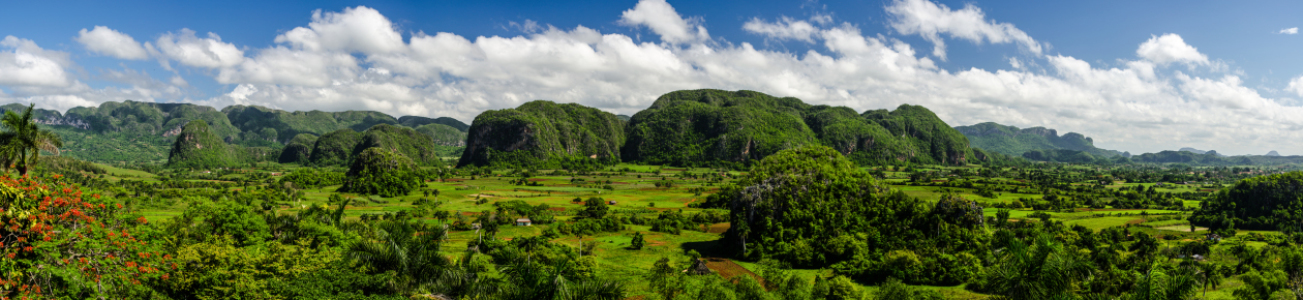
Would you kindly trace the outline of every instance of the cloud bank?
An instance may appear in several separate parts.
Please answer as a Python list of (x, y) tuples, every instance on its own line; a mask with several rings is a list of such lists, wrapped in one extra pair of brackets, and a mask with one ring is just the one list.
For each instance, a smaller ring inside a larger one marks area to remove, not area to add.
[[(187, 68), (196, 70), (231, 88), (227, 93), (207, 99), (185, 99), (185, 79), (155, 80), (140, 71), (124, 70), (101, 75), (132, 87), (90, 89), (67, 71), (76, 68), (63, 52), (44, 50), (27, 40), (6, 36), (0, 47), (0, 102), (35, 101), (39, 106), (60, 109), (126, 99), (185, 101), (220, 107), (237, 104), (261, 105), (292, 110), (376, 110), (394, 115), (451, 116), (468, 122), (484, 110), (512, 107), (536, 99), (578, 103), (629, 115), (650, 105), (660, 94), (681, 89), (749, 89), (780, 96), (793, 96), (815, 104), (841, 105), (860, 110), (890, 108), (906, 103), (927, 106), (952, 126), (991, 121), (1023, 127), (1044, 126), (1093, 136), (1098, 147), (1141, 153), (1190, 146), (1233, 154), (1260, 154), (1268, 149), (1303, 149), (1303, 108), (1281, 104), (1244, 85), (1243, 75), (1221, 72), (1216, 62), (1172, 32), (1137, 41), (1134, 58), (1120, 58), (1115, 66), (1094, 64), (1065, 54), (1047, 53), (1048, 47), (1012, 24), (990, 19), (974, 4), (957, 10), (924, 0), (897, 0), (886, 5), (890, 28), (902, 36), (919, 36), (933, 44), (931, 54), (921, 54), (910, 44), (890, 35), (862, 33), (859, 27), (821, 14), (807, 20), (785, 17), (770, 20), (752, 18), (742, 26), (745, 32), (769, 39), (799, 41), (812, 45), (811, 50), (799, 53), (760, 48), (749, 43), (732, 43), (708, 35), (703, 18), (683, 15), (663, 0), (644, 0), (618, 16), (618, 23), (656, 38), (652, 40), (580, 26), (565, 28), (533, 24), (527, 32), (513, 36), (464, 36), (449, 32), (403, 32), (378, 10), (360, 6), (337, 12), (312, 11), (311, 23), (281, 33), (268, 48), (250, 48), (224, 42), (216, 32), (201, 35), (187, 28), (165, 33), (139, 47), (169, 70)], [(949, 72), (932, 59), (944, 60), (946, 41), (1019, 45), (1020, 53), (1010, 58), (1011, 70), (969, 68)], [(128, 59), (142, 59), (130, 46), (135, 40), (112, 29), (97, 27), (75, 37), (93, 53)], [(1303, 96), (1303, 79), (1296, 79), (1283, 88)]]

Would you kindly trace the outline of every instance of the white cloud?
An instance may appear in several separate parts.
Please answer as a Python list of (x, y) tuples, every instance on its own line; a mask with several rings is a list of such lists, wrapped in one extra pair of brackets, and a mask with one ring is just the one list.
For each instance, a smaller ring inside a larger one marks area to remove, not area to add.
[(176, 61), (184, 65), (196, 67), (211, 68), (231, 67), (244, 61), (243, 51), (231, 44), (222, 42), (220, 36), (214, 33), (208, 33), (207, 38), (200, 38), (196, 36), (194, 31), (189, 29), (182, 29), (177, 33), (170, 32), (164, 34), (157, 39), (153, 45), (146, 43), (147, 48), (156, 49), (162, 56)]
[(313, 12), (312, 21), (307, 27), (298, 27), (276, 37), (275, 41), (279, 43), (287, 43), (301, 49), (312, 51), (321, 51), (325, 50), (351, 52), (358, 52), (370, 54), (383, 53), (400, 50), (405, 47), (401, 34), (396, 30), (392, 22), (374, 9), (363, 6), (348, 8), (338, 13), (332, 12), (323, 13), (319, 10)]
[(662, 41), (669, 43), (686, 43), (707, 40), (709, 36), (704, 26), (699, 25), (699, 19), (683, 19), (672, 6), (664, 0), (641, 0), (634, 8), (624, 11), (620, 23), (630, 26), (646, 26), (659, 35)]
[[(114, 100), (180, 100), (207, 105), (255, 104), (291, 110), (376, 110), (394, 115), (449, 116), (469, 122), (483, 110), (507, 108), (538, 99), (580, 103), (616, 113), (631, 114), (648, 107), (658, 96), (674, 90), (706, 88), (754, 90), (778, 96), (794, 96), (812, 104), (845, 105), (858, 111), (895, 107), (903, 103), (923, 105), (953, 126), (992, 121), (1021, 127), (1042, 126), (1087, 134), (1101, 147), (1140, 153), (1171, 149), (1170, 145), (1185, 145), (1232, 154), (1260, 153), (1269, 148), (1303, 147), (1303, 108), (1284, 105), (1244, 85), (1243, 75), (1190, 75), (1157, 67), (1166, 63), (1208, 61), (1205, 55), (1191, 56), (1155, 37), (1155, 50), (1108, 68), (1066, 55), (1009, 58), (1013, 70), (979, 69), (948, 70), (937, 67), (929, 55), (900, 40), (862, 31), (854, 25), (812, 21), (810, 32), (786, 36), (808, 37), (812, 49), (798, 53), (760, 48), (748, 43), (689, 43), (696, 38), (643, 43), (628, 35), (604, 32), (584, 26), (562, 29), (542, 24), (519, 36), (464, 36), (449, 32), (415, 33), (398, 48), (375, 46), (383, 43), (333, 35), (348, 35), (391, 22), (372, 18), (370, 22), (331, 22), (363, 10), (359, 8), (339, 13), (317, 13), (312, 23), (337, 24), (340, 28), (306, 25), (318, 37), (291, 42), (288, 31), (275, 46), (249, 50), (252, 55), (209, 55), (205, 65), (171, 57), (185, 65), (201, 67), (219, 83), (234, 85), (227, 93), (207, 99), (189, 99), (177, 89), (186, 86), (185, 80), (175, 76), (170, 80), (142, 80), (143, 72), (124, 70), (104, 73), (131, 87), (93, 89), (72, 79), (67, 86), (11, 86), (1, 83), (0, 102), (22, 101), (59, 109)], [(165, 37), (177, 44), (218, 46), (240, 49), (212, 36), (204, 40), (184, 32)], [(1296, 78), (1286, 90), (1303, 95), (1303, 78)], [(58, 66), (71, 67), (55, 55), (39, 50)], [(800, 21), (778, 20), (767, 25), (789, 25)], [(1003, 25), (983, 18), (973, 24)], [(664, 6), (677, 19), (688, 23), (663, 2)], [(700, 32), (684, 26), (689, 38)], [(951, 14), (979, 10), (969, 7)]]
[(1137, 56), (1160, 65), (1164, 65), (1176, 62), (1194, 65), (1205, 65), (1209, 63), (1207, 56), (1199, 52), (1196, 48), (1185, 43), (1182, 37), (1176, 34), (1169, 33), (1161, 36), (1153, 36), (1148, 40), (1140, 45), (1136, 51)]
[(251, 83), (296, 85), (318, 87), (331, 85), (335, 78), (346, 78), (355, 76), (358, 66), (353, 56), (343, 52), (325, 52), (301, 51), (280, 47), (275, 47), (262, 50), (255, 57), (242, 60), (238, 65), (222, 68), (216, 78), (219, 83), (228, 84)]
[(962, 10), (952, 10), (946, 6), (926, 0), (896, 0), (885, 8), (890, 18), (889, 25), (898, 32), (908, 35), (917, 34), (934, 44), (933, 56), (946, 60), (946, 47), (941, 35), (946, 34), (952, 37), (964, 39), (977, 43), (989, 42), (994, 44), (1013, 43), (1020, 44), (1025, 50), (1037, 55), (1042, 54), (1042, 45), (1023, 31), (1008, 23), (998, 23), (992, 20), (987, 20), (982, 9), (968, 3)]
[(144, 47), (131, 36), (104, 26), (95, 26), (92, 30), (80, 29), (78, 36), (73, 39), (83, 45), (88, 51), (121, 59), (138, 60), (146, 59), (148, 55)]
[(1285, 89), (1287, 91), (1295, 92), (1298, 96), (1303, 97), (1303, 76), (1297, 76), (1299, 77), (1292, 78)]
[(743, 29), (749, 32), (780, 40), (785, 40), (789, 39), (796, 40), (800, 40), (808, 43), (813, 42), (812, 37), (819, 30), (808, 22), (797, 20), (787, 17), (782, 17), (779, 21), (771, 23), (762, 20), (758, 18), (754, 18), (743, 25)]
[(72, 83), (72, 79), (65, 71), (65, 67), (71, 64), (66, 53), (42, 49), (33, 41), (12, 36), (6, 36), (0, 43), (0, 49), (11, 49), (11, 51), (0, 50), (0, 85), (23, 86), (49, 86), (56, 87), (67, 86)]
[(1291, 27), (1293, 28), (1288, 28), (1282, 29), (1278, 31), (1278, 34), (1286, 34), (1290, 35), (1297, 34), (1299, 30), (1298, 27)]

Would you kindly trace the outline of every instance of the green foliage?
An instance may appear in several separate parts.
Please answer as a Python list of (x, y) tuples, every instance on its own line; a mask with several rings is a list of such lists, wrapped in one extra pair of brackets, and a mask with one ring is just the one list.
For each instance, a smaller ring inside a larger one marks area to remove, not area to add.
[(316, 135), (308, 134), (298, 134), (286, 144), (281, 153), (277, 161), (280, 163), (294, 163), (305, 164), (309, 162), (312, 150), (318, 138)]
[(584, 202), (585, 209), (581, 212), (583, 217), (595, 219), (600, 219), (604, 217), (609, 209), (607, 203), (601, 198), (595, 197), (591, 197)]
[(417, 131), (430, 136), (436, 145), (456, 147), (464, 147), (466, 142), (466, 132), (447, 125), (439, 124), (428, 124), (413, 128)]
[(895, 136), (901, 136), (904, 142), (910, 146), (911, 153), (910, 160), (914, 162), (932, 164), (962, 165), (968, 163), (972, 155), (967, 138), (940, 120), (933, 112), (921, 106), (903, 104), (893, 111), (879, 110), (867, 111), (861, 115), (871, 120), (886, 128)]
[(398, 124), (397, 120), (390, 116), (382, 113), (371, 111), (345, 111), (341, 112), (303, 111), (291, 112), (257, 106), (234, 105), (226, 107), (222, 111), (234, 126), (245, 132), (256, 132), (266, 129), (270, 129), (277, 133), (278, 141), (285, 141), (304, 133), (322, 135), (342, 129), (351, 129), (355, 131), (362, 131), (379, 124)]
[(211, 131), (207, 123), (201, 120), (196, 120), (186, 125), (175, 141), (168, 157), (168, 166), (176, 168), (219, 168), (238, 167), (243, 165), (249, 160), (242, 147), (227, 144)]
[(645, 239), (643, 235), (639, 232), (635, 232), (632, 238), (630, 249), (635, 250), (640, 250), (644, 247), (645, 243)]
[(811, 106), (795, 98), (778, 98), (751, 91), (694, 90), (673, 92), (662, 96), (649, 108), (633, 116), (627, 128), (629, 140), (622, 149), (625, 160), (681, 166), (732, 164), (758, 160), (779, 151), (809, 145), (829, 146), (860, 163), (895, 163), (909, 161), (923, 163), (966, 164), (972, 156), (965, 137), (947, 125), (926, 109), (918, 106), (902, 105), (895, 111), (878, 110), (858, 114), (846, 107)]
[[(955, 127), (959, 132), (967, 136), (973, 147), (1007, 155), (1018, 156), (1033, 150), (1068, 150), (1076, 152), (1082, 152), (1092, 157), (1110, 158), (1118, 156), (1122, 153), (1117, 151), (1100, 149), (1095, 147), (1091, 138), (1072, 132), (1059, 136), (1056, 130), (1039, 127), (1020, 129), (1016, 127), (1003, 125), (991, 122), (987, 122), (968, 126), (959, 126)], [(1028, 158), (1043, 161), (1048, 159)]]
[(432, 124), (444, 125), (453, 128), (458, 131), (465, 132), (469, 129), (470, 126), (458, 120), (447, 117), (431, 118), (416, 116), (405, 116), (398, 118), (399, 125), (413, 128), (417, 128)]
[(413, 161), (419, 166), (432, 167), (441, 167), (445, 164), (437, 152), (429, 151), (429, 147), (433, 146), (434, 142), (430, 136), (418, 132), (410, 128), (381, 124), (370, 128), (363, 132), (361, 139), (353, 147), (350, 157), (358, 157), (363, 151), (373, 148), (381, 148), (400, 153)]
[(661, 96), (647, 109), (635, 114), (628, 124), (628, 141), (622, 149), (623, 159), (651, 164), (667, 164), (683, 166), (716, 161), (735, 162), (759, 159), (782, 150), (816, 142), (816, 134), (803, 123), (801, 113), (809, 107), (796, 98), (778, 98), (751, 91), (694, 90), (672, 92)]
[(1241, 228), (1246, 229), (1282, 230), (1292, 232), (1303, 231), (1300, 226), (1303, 222), (1303, 186), (1303, 172), (1295, 172), (1255, 177), (1241, 180), (1231, 188), (1219, 191), (1208, 200), (1202, 203), (1200, 208), (1189, 218), (1192, 223), (1208, 227), (1212, 230)]
[(466, 147), (458, 166), (528, 166), (534, 168), (548, 168), (603, 165), (621, 162), (619, 147), (625, 143), (624, 123), (618, 120), (614, 115), (597, 109), (576, 104), (561, 104), (540, 100), (526, 103), (517, 108), (487, 111), (477, 116), (469, 130)]
[(335, 172), (327, 170), (315, 168), (300, 168), (281, 177), (280, 182), (285, 183), (291, 183), (298, 188), (313, 188), (326, 186), (343, 184), (346, 178), (345, 173)]
[(347, 164), (351, 159), (350, 155), (355, 147), (362, 138), (362, 134), (350, 129), (342, 129), (325, 134), (317, 139), (313, 147), (309, 160), (313, 165), (320, 166), (327, 166), (336, 165), (341, 166)]
[(29, 170), (39, 165), (42, 152), (50, 152), (57, 155), (59, 151), (59, 147), (63, 146), (60, 136), (50, 131), (38, 127), (34, 118), (34, 102), (21, 115), (11, 110), (4, 112), (3, 118), (0, 118), (0, 125), (5, 131), (0, 132), (0, 169), (8, 170), (11, 166), (17, 169), (20, 175), (27, 175)]
[(79, 160), (69, 157), (55, 157), (48, 156), (41, 157), (36, 169), (41, 172), (45, 172), (58, 174), (88, 173), (93, 174), (104, 174), (108, 172), (102, 167), (93, 163)]
[(211, 107), (180, 103), (164, 103), (128, 101), (123, 102), (106, 102), (94, 107), (77, 107), (67, 110), (66, 119), (85, 122), (90, 131), (99, 132), (124, 132), (142, 135), (171, 135), (166, 133), (179, 131), (193, 120), (201, 120), (212, 126), (211, 131), (220, 139), (237, 139), (240, 130), (233, 126), (223, 113)]
[(401, 153), (379, 148), (370, 148), (361, 152), (354, 160), (339, 191), (366, 194), (377, 194), (383, 197), (392, 197), (406, 195), (420, 186), (421, 179), (417, 176), (415, 167), (411, 159)]

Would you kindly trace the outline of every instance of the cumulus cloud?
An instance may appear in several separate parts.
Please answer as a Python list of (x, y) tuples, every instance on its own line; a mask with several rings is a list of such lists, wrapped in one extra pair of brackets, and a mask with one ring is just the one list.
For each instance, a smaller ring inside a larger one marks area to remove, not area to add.
[(780, 40), (797, 40), (804, 41), (808, 43), (813, 42), (812, 35), (818, 32), (818, 29), (806, 21), (795, 20), (789, 17), (782, 17), (780, 20), (772, 23), (764, 21), (758, 18), (754, 18), (743, 25), (743, 29), (749, 32)]
[(1293, 28), (1288, 28), (1282, 29), (1278, 31), (1278, 34), (1285, 34), (1292, 35), (1297, 34), (1299, 30), (1298, 27), (1291, 27)]
[[(207, 99), (189, 99), (169, 91), (186, 83), (180, 76), (164, 82), (139, 79), (145, 73), (125, 70), (102, 74), (132, 87), (93, 89), (73, 80), (65, 87), (39, 86), (6, 86), (0, 101), (34, 101), (52, 109), (126, 99), (176, 99), (220, 107), (236, 104), (255, 104), (291, 110), (376, 110), (394, 115), (451, 116), (468, 122), (484, 110), (505, 108), (538, 99), (580, 103), (615, 113), (631, 114), (649, 106), (658, 96), (674, 90), (706, 88), (754, 90), (774, 95), (798, 97), (812, 104), (845, 105), (859, 111), (915, 104), (930, 108), (952, 126), (992, 121), (1022, 127), (1043, 126), (1090, 135), (1100, 147), (1141, 153), (1166, 150), (1177, 144), (1218, 150), (1223, 153), (1261, 153), (1265, 148), (1303, 147), (1303, 108), (1281, 104), (1244, 85), (1241, 75), (1192, 75), (1157, 67), (1173, 63), (1210, 64), (1208, 58), (1174, 35), (1157, 36), (1139, 46), (1138, 59), (1107, 67), (1064, 54), (1009, 58), (1012, 70), (974, 68), (957, 70), (939, 69), (930, 56), (906, 42), (882, 34), (864, 33), (856, 26), (831, 20), (806, 22), (809, 28), (791, 30), (801, 21), (783, 18), (770, 22), (753, 18), (743, 29), (760, 35), (809, 42), (812, 49), (799, 53), (761, 48), (748, 43), (705, 43), (700, 21), (683, 19), (667, 2), (647, 0), (622, 15), (625, 25), (645, 26), (662, 35), (660, 42), (641, 42), (628, 35), (604, 32), (588, 27), (559, 28), (541, 25), (518, 36), (465, 36), (450, 32), (412, 33), (406, 43), (400, 38), (368, 40), (348, 36), (360, 32), (396, 32), (391, 22), (363, 7), (337, 12), (316, 12), (310, 25), (282, 34), (273, 46), (245, 51), (222, 41), (214, 34), (202, 39), (185, 30), (158, 39), (204, 51), (164, 51), (161, 45), (156, 52), (183, 65), (203, 68), (220, 83), (234, 85), (227, 93)], [(988, 34), (1001, 33), (1009, 44), (1040, 45), (1030, 38), (1013, 39), (1015, 27), (987, 19), (974, 6), (955, 11), (932, 3), (920, 3), (933, 6), (945, 17), (923, 19), (941, 24), (914, 27), (916, 35), (948, 35), (976, 41), (998, 42)], [(955, 20), (989, 28), (979, 34), (955, 33)], [(1303, 77), (1292, 80), (1287, 90), (1303, 95)], [(892, 6), (927, 6), (905, 0)]]
[(66, 53), (42, 49), (33, 41), (12, 36), (6, 36), (0, 43), (0, 49), (8, 49), (8, 51), (0, 50), (0, 85), (19, 86), (43, 86), (58, 87), (67, 86), (73, 81), (64, 68), (71, 64)]
[(1184, 63), (1194, 65), (1205, 65), (1209, 63), (1208, 57), (1197, 50), (1196, 48), (1185, 43), (1182, 37), (1176, 34), (1169, 33), (1161, 36), (1153, 36), (1148, 40), (1140, 45), (1136, 52), (1137, 56), (1155, 63), (1162, 65), (1173, 63)]
[(279, 43), (287, 43), (301, 49), (312, 51), (321, 51), (326, 50), (350, 52), (358, 52), (370, 54), (383, 53), (401, 50), (405, 47), (401, 34), (396, 30), (394, 24), (377, 10), (363, 6), (353, 8), (347, 8), (342, 12), (323, 12), (319, 10), (313, 12), (312, 21), (307, 27), (298, 27), (276, 37), (275, 41)]
[(1017, 43), (1030, 52), (1037, 55), (1042, 54), (1042, 45), (1023, 31), (1008, 23), (1000, 23), (987, 19), (981, 9), (971, 4), (966, 4), (962, 10), (952, 10), (948, 6), (925, 0), (895, 0), (885, 8), (890, 18), (889, 25), (898, 32), (908, 35), (917, 34), (934, 44), (933, 56), (946, 60), (946, 47), (941, 35), (943, 34), (977, 43), (989, 42), (994, 44)]
[(1299, 76), (1291, 79), (1288, 84), (1285, 90), (1296, 93), (1299, 97), (1303, 97), (1303, 76)]
[(699, 25), (700, 19), (685, 19), (668, 3), (664, 0), (641, 0), (634, 8), (624, 11), (620, 23), (630, 26), (646, 26), (661, 37), (662, 41), (669, 43), (684, 43), (707, 40), (709, 36), (704, 26)]
[(162, 35), (152, 44), (146, 43), (147, 48), (155, 49), (161, 56), (178, 62), (183, 65), (196, 67), (211, 68), (231, 67), (244, 61), (243, 51), (232, 44), (222, 42), (221, 38), (215, 33), (208, 33), (206, 38), (199, 38), (193, 30), (187, 29), (182, 29), (178, 32), (169, 32)]
[(74, 40), (81, 44), (88, 50), (95, 53), (121, 59), (138, 60), (146, 59), (148, 55), (144, 47), (131, 36), (104, 26), (96, 26), (91, 30), (81, 29)]

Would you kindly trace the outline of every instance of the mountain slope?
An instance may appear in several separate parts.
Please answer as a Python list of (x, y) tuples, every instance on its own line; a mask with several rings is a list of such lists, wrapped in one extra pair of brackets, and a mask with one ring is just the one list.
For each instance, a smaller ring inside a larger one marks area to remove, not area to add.
[(617, 163), (621, 161), (619, 146), (625, 142), (624, 124), (614, 115), (597, 109), (576, 104), (560, 104), (549, 101), (539, 100), (526, 103), (516, 108), (486, 111), (475, 118), (468, 132), (465, 149), (459, 162), (459, 166), (476, 165), (526, 166), (540, 168), (563, 167), (575, 167), (586, 165)]
[(748, 163), (780, 151), (810, 144), (826, 145), (861, 163), (892, 163), (903, 162), (957, 164), (967, 163), (972, 155), (966, 138), (940, 120), (930, 111), (920, 106), (902, 105), (894, 111), (874, 110), (859, 114), (846, 107), (811, 106), (796, 98), (779, 98), (752, 91), (693, 90), (672, 92), (662, 96), (649, 108), (634, 115), (627, 127), (629, 142), (622, 148), (625, 160), (654, 164), (697, 165)]
[(218, 135), (213, 132), (207, 122), (200, 120), (195, 120), (186, 124), (183, 129), (178, 135), (168, 156), (168, 166), (182, 168), (214, 168), (237, 167), (246, 162), (245, 150), (240, 146), (226, 144)]

